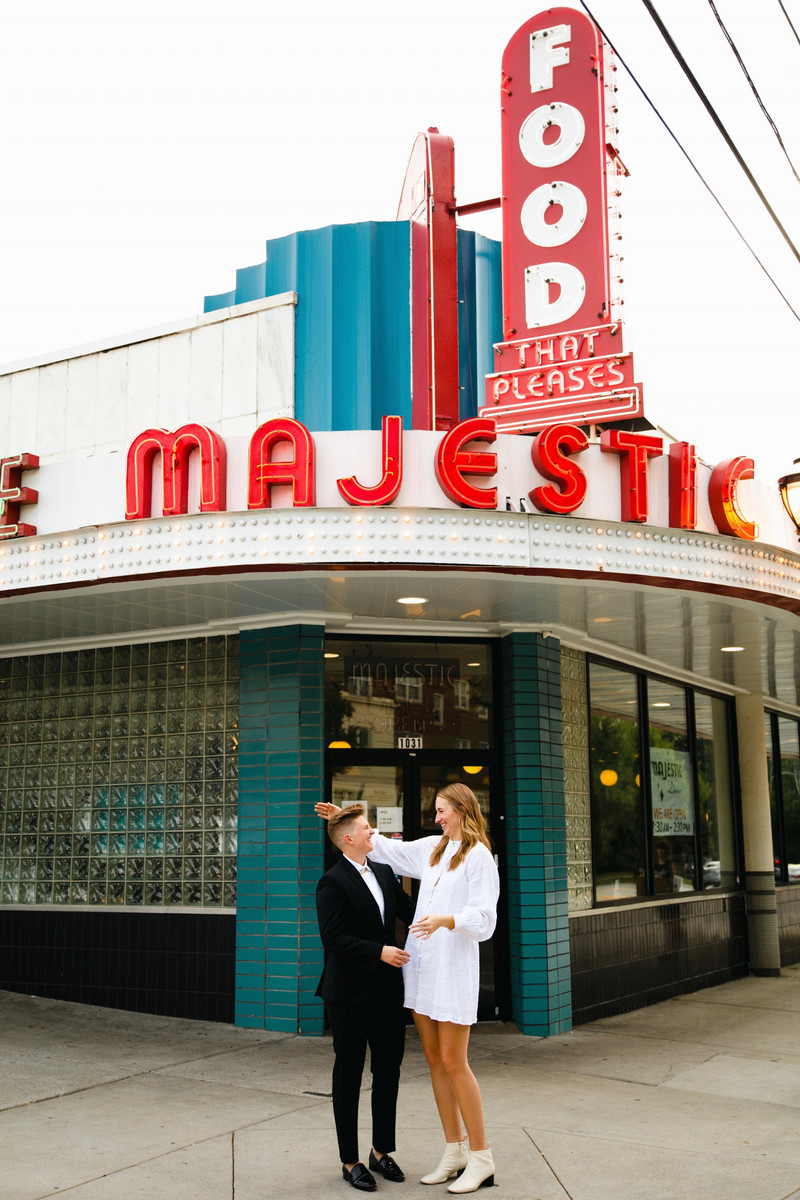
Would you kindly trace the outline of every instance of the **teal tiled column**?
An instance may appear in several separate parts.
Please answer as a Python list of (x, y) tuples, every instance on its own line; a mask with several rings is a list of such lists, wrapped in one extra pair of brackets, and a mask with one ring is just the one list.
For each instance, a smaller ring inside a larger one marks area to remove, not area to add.
[(520, 632), (502, 639), (504, 715), (504, 776), (506, 815), (508, 908), (513, 1020), (525, 1034), (547, 1036), (570, 1029), (572, 1025), (561, 711), (560, 652), (558, 640)]
[(323, 1007), (313, 994), (323, 965), (316, 920), (315, 887), (323, 868), (323, 826), (314, 813), (314, 803), (324, 797), (324, 628), (317, 626), (294, 625), (240, 633), (239, 816), (236, 969), (236, 1024), (244, 1026), (307, 1034), (322, 1033)]

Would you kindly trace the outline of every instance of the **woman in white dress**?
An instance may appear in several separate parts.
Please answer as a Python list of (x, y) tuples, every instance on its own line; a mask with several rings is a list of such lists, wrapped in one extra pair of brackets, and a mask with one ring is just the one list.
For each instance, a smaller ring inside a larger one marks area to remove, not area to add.
[[(498, 873), (477, 799), (469, 787), (455, 782), (437, 794), (435, 819), (442, 831), (442, 837), (431, 836), (410, 843), (374, 835), (370, 857), (387, 864), (398, 874), (421, 880), (419, 895), (406, 949), (411, 957), (403, 969), (406, 1007), (411, 1008), (431, 1074), (434, 1095), (445, 1136), (445, 1151), (437, 1168), (421, 1179), (424, 1184), (439, 1183), (457, 1177), (447, 1190), (460, 1195), (494, 1183), (494, 1163), (486, 1138), (481, 1093), (467, 1059), (470, 1026), (476, 1021), (479, 983), (479, 942), (488, 940), (494, 933), (499, 886)], [(338, 808), (332, 804), (318, 804), (315, 811), (327, 820)]]

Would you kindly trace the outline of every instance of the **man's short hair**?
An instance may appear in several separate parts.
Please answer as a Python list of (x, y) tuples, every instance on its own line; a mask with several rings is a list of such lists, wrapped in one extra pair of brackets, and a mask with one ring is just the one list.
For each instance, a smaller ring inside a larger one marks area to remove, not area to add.
[(349, 825), (353, 820), (365, 815), (365, 810), (363, 804), (354, 804), (343, 808), (328, 820), (328, 833), (331, 840), (337, 847), (342, 850), (344, 835), (350, 832)]

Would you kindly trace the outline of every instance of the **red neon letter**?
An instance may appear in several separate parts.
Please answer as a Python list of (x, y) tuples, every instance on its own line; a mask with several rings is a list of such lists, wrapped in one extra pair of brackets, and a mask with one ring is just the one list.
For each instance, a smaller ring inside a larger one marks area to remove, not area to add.
[(32, 536), (36, 534), (36, 526), (19, 523), (19, 509), (21, 505), (35, 504), (38, 499), (38, 491), (28, 487), (22, 487), (20, 483), (21, 471), (39, 468), (39, 456), (29, 453), (25, 453), (14, 456), (0, 459), (0, 540), (20, 536)]
[(436, 477), (444, 493), (461, 505), (469, 507), (491, 509), (497, 507), (497, 488), (484, 489), (475, 487), (464, 480), (463, 473), (488, 476), (495, 474), (497, 469), (497, 455), (491, 452), (467, 451), (461, 448), (473, 439), (494, 442), (496, 435), (496, 422), (490, 418), (472, 418), (455, 425), (443, 438), (438, 449), (436, 461)]
[(533, 464), (541, 475), (563, 485), (560, 490), (551, 484), (535, 487), (528, 496), (539, 511), (566, 514), (575, 510), (583, 503), (587, 489), (586, 476), (579, 466), (568, 458), (568, 454), (584, 450), (588, 444), (588, 439), (579, 427), (569, 424), (559, 424), (546, 427), (533, 441), (531, 452)]
[(638, 434), (616, 429), (602, 431), (600, 442), (602, 451), (620, 454), (621, 509), (621, 521), (645, 522), (648, 514), (647, 459), (650, 455), (658, 456), (663, 453), (663, 443), (661, 438), (649, 435)]
[(379, 483), (373, 486), (365, 486), (359, 483), (354, 476), (337, 479), (337, 486), (344, 499), (351, 505), (383, 505), (391, 503), (397, 496), (402, 482), (403, 458), (402, 440), (403, 430), (402, 416), (382, 416), (382, 466), (383, 474)]
[(678, 442), (669, 446), (669, 526), (687, 529), (695, 529), (697, 522), (697, 497), (696, 482), (697, 466), (694, 445), (684, 442)]
[(714, 520), (720, 532), (748, 540), (754, 540), (758, 533), (758, 525), (745, 519), (738, 505), (737, 487), (740, 481), (752, 479), (754, 475), (754, 464), (751, 458), (737, 457), (718, 464), (712, 474), (709, 484), (709, 503)]
[[(256, 430), (251, 439), (249, 457), (248, 509), (270, 507), (270, 487), (279, 484), (291, 484), (293, 492), (293, 507), (312, 507), (315, 502), (314, 444), (309, 432), (301, 423), (290, 417), (268, 420)], [(271, 456), (274, 447), (281, 442), (289, 442), (293, 448), (293, 458), (288, 461), (272, 461)]]
[(224, 511), (226, 501), (226, 447), (220, 436), (201, 424), (186, 424), (173, 433), (163, 429), (148, 429), (134, 439), (128, 451), (126, 477), (126, 520), (141, 520), (151, 516), (152, 498), (152, 465), (156, 454), (161, 453), (163, 490), (162, 512), (165, 517), (183, 514), (188, 510), (189, 458), (193, 451), (199, 450), (201, 458), (200, 512)]

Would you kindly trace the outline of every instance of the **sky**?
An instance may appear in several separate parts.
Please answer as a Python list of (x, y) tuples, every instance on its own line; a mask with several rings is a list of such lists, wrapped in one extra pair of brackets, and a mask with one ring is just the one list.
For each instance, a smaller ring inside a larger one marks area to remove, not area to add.
[[(266, 239), (334, 223), (394, 219), (408, 157), (417, 132), (435, 125), (455, 141), (457, 201), (468, 204), (500, 193), (500, 65), (505, 44), (541, 6), (517, 0), (225, 0), (5, 0), (0, 63), (2, 186), (0, 193), (0, 364), (5, 364), (192, 316), (202, 310), (204, 295), (232, 289), (236, 269), (264, 260)], [(630, 172), (622, 197), (626, 348), (632, 349), (649, 419), (688, 442), (710, 463), (740, 454), (754, 457), (757, 478), (773, 484), (800, 454), (797, 371), (800, 323), (728, 224), (634, 84), (619, 64), (619, 152)], [(800, 315), (800, 264), (775, 228), (658, 33), (641, 0), (586, 0), (594, 16)], [(717, 25), (709, 0), (657, 0), (656, 7), (794, 241), (800, 245), (800, 187)], [(800, 135), (796, 86), (800, 48), (777, 0), (714, 0), (800, 173)], [(499, 214), (487, 213), (461, 222), (499, 239)], [(793, 24), (800, 31), (800, 0), (783, 0)]]

